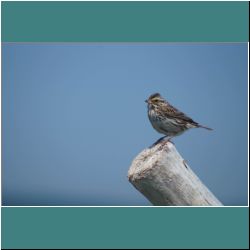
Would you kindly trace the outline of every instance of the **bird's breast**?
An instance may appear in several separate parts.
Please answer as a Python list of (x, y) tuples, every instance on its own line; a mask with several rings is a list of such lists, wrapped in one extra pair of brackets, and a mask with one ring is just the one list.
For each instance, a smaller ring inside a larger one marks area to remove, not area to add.
[(148, 115), (150, 120), (154, 122), (155, 121), (162, 121), (164, 118), (155, 111), (156, 110), (152, 108), (148, 110)]

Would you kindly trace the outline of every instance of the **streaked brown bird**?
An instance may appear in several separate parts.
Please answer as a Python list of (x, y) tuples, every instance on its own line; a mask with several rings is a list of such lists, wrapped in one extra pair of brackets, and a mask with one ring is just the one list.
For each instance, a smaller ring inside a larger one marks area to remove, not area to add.
[(165, 100), (159, 93), (155, 93), (150, 96), (146, 101), (148, 105), (148, 116), (151, 123), (154, 129), (160, 133), (165, 135), (167, 135), (163, 138), (169, 140), (174, 137), (180, 135), (186, 131), (191, 128), (203, 128), (208, 130), (212, 130), (211, 128), (201, 125), (193, 120), (185, 114), (174, 107)]

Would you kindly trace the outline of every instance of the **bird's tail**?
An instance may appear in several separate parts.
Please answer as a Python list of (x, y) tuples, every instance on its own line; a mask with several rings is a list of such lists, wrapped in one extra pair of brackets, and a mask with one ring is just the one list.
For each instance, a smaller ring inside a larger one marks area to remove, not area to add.
[(214, 129), (198, 124), (198, 125), (199, 128), (203, 128), (211, 131), (212, 130)]

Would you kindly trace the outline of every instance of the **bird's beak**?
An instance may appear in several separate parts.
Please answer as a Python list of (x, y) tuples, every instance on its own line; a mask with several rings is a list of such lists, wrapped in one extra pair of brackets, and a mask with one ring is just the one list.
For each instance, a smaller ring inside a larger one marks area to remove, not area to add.
[(148, 100), (145, 100), (146, 103), (148, 103)]

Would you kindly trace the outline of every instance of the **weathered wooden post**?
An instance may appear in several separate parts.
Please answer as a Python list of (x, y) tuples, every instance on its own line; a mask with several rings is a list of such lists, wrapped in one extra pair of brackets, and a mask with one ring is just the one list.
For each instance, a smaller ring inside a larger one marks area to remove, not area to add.
[(200, 180), (186, 163), (171, 142), (163, 142), (155, 145), (142, 151), (133, 161), (128, 173), (129, 180), (134, 186), (137, 189), (154, 205), (163, 206), (222, 206), (222, 204)]

